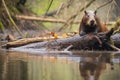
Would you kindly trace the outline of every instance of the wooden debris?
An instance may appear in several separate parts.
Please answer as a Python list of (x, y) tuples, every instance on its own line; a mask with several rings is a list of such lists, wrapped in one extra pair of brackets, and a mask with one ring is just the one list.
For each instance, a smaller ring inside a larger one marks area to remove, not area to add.
[[(100, 33), (96, 35), (91, 33), (84, 36), (74, 35), (76, 36), (71, 37), (56, 39), (55, 40), (53, 36), (53, 40), (46, 41), (44, 40), (48, 40), (48, 38), (43, 38), (39, 37), (33, 38), (28, 38), (19, 40), (12, 42), (10, 42), (4, 45), (4, 47), (6, 47), (8, 49), (13, 47), (17, 47), (25, 45), (30, 43), (41, 42), (41, 43), (42, 44), (31, 46), (27, 46), (29, 47), (40, 48), (38, 49), (43, 48), (47, 48), (49, 50), (115, 50), (119, 51), (120, 49), (115, 46), (116, 44), (115, 45), (111, 44), (111, 38), (110, 38), (112, 35), (114, 31), (114, 29), (111, 29), (110, 31), (102, 33)], [(112, 37), (112, 38), (115, 44), (117, 42), (115, 41), (120, 41), (120, 39), (115, 38), (117, 37)], [(120, 36), (120, 35), (118, 36), (119, 38)], [(25, 47), (26, 49), (28, 48), (26, 47)], [(44, 42), (42, 43), (43, 40)]]

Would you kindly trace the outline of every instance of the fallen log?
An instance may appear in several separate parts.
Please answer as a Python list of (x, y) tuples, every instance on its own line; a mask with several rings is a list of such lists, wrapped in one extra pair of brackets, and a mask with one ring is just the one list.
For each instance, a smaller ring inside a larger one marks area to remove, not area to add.
[[(54, 40), (47, 42), (41, 43), (43, 44), (36, 45), (36, 47), (34, 45), (34, 48), (41, 48), (44, 46), (45, 47), (48, 49), (57, 50), (114, 50), (119, 51), (120, 49), (115, 46), (112, 44), (111, 45), (111, 40), (110, 36), (111, 38), (113, 31), (114, 33), (114, 29), (111, 29), (110, 31), (103, 33), (101, 33), (97, 35), (90, 33), (92, 34), (87, 34), (87, 35), (80, 37), (82, 36), (77, 35), (73, 37), (61, 39)], [(120, 39), (119, 40), (114, 37), (114, 41), (117, 41), (115, 40), (119, 41)]]
[[(114, 30), (112, 28), (110, 31), (103, 33), (98, 34), (96, 35), (91, 33), (84, 36), (75, 35), (75, 36), (67, 38), (58, 39), (47, 41), (42, 42), (38, 43), (33, 43), (32, 45), (28, 45), (24, 46), (21, 47), (25, 49), (29, 48), (38, 49), (42, 48), (46, 48), (48, 50), (66, 50), (64, 51), (71, 50), (118, 50), (116, 51), (120, 50), (120, 49), (116, 47), (116, 43), (117, 45), (116, 41), (120, 41), (120, 35), (117, 36), (119, 37), (115, 37), (113, 34), (112, 38), (111, 36)], [(13, 44), (7, 44), (3, 46), (6, 47), (8, 50), (8, 48), (17, 47), (18, 47), (18, 43), (17, 46), (16, 45), (16, 43), (12, 42), (11, 43)], [(115, 46), (111, 44), (111, 40), (110, 37), (111, 37), (115, 43)], [(26, 44), (27, 40), (25, 40), (24, 42), (23, 40), (23, 44), (25, 41), (25, 44), (24, 45)], [(19, 42), (18, 42), (19, 44), (21, 43)], [(19, 46), (21, 46), (20, 44)]]
[(2, 47), (8, 49), (12, 47), (18, 47), (26, 45), (31, 43), (40, 42), (51, 39), (54, 39), (54, 37), (37, 37), (33, 38), (25, 38), (14, 41), (6, 43), (7, 44), (2, 45)]

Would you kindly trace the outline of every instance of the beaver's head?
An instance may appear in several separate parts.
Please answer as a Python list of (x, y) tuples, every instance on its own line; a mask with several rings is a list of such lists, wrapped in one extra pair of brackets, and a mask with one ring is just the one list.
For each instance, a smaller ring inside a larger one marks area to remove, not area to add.
[(98, 11), (84, 11), (85, 14), (83, 18), (83, 23), (88, 26), (90, 27), (94, 27), (96, 24), (96, 19), (95, 21), (96, 12)]

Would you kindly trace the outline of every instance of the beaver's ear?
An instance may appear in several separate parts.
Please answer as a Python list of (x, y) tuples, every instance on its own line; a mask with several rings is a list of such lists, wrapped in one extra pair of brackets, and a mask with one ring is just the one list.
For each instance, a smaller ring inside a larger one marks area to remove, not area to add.
[(84, 13), (87, 14), (87, 11), (85, 9)]
[(97, 12), (97, 11), (96, 9), (94, 12), (95, 16)]

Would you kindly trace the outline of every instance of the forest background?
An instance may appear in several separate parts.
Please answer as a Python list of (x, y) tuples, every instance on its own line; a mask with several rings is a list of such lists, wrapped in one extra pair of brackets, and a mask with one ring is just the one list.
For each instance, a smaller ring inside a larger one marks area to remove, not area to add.
[[(0, 30), (1, 36), (11, 34), (14, 36), (18, 37), (19, 36), (32, 37), (46, 35), (48, 31), (49, 32), (61, 33), (76, 32), (78, 33), (79, 25), (80, 25), (79, 23), (83, 15), (85, 10), (93, 10), (93, 11), (97, 10), (97, 14), (101, 19), (103, 21), (107, 24), (109, 29), (109, 23), (113, 22), (117, 20), (120, 16), (120, 5), (118, 5), (120, 2), (120, 0), (0, 0)], [(28, 17), (35, 17), (36, 19), (23, 19), (27, 16)], [(55, 20), (56, 21), (52, 21), (44, 20), (45, 19)], [(63, 22), (60, 22), (56, 20), (63, 20)], [(43, 18), (39, 20), (36, 20), (38, 18)], [(74, 22), (77, 22), (77, 24), (74, 24)], [(21, 15), (22, 17), (22, 18), (20, 17)], [(64, 21), (65, 19), (65, 23)]]

